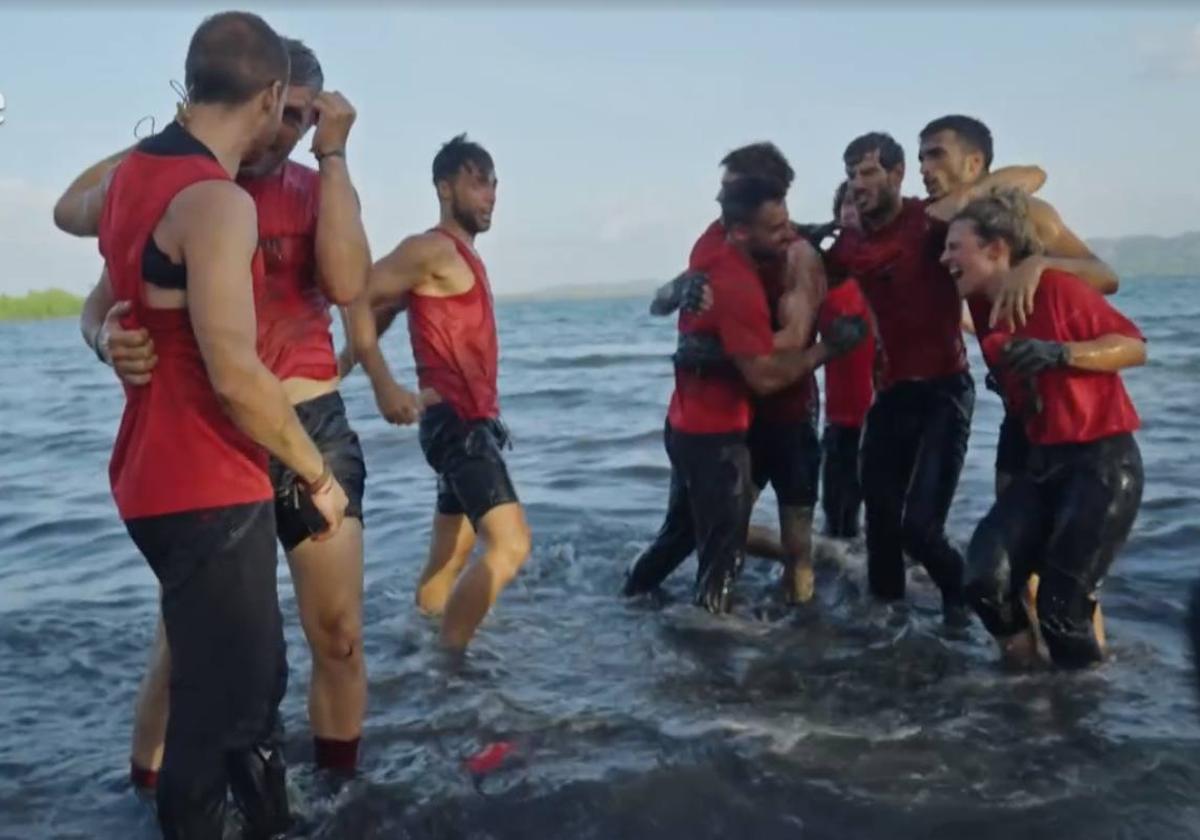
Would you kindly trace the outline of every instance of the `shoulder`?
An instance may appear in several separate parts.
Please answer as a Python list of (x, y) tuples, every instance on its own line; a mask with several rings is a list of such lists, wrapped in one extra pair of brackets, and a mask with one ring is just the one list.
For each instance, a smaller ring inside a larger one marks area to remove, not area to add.
[(397, 245), (390, 256), (393, 260), (410, 265), (419, 265), (432, 269), (442, 265), (454, 259), (457, 255), (454, 243), (446, 236), (430, 231), (407, 236)]
[(195, 182), (183, 188), (172, 201), (169, 209), (182, 214), (202, 216), (205, 224), (219, 227), (233, 222), (240, 223), (248, 219), (255, 220), (257, 213), (253, 199), (247, 192), (231, 180), (218, 178)]

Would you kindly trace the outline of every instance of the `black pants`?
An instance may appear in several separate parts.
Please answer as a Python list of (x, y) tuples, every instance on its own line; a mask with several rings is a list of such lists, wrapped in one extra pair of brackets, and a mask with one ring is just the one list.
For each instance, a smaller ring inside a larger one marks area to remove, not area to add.
[(823, 453), (821, 500), (826, 522), (825, 532), (829, 537), (849, 539), (857, 536), (859, 532), (859, 515), (862, 502), (862, 493), (858, 472), (859, 450), (862, 432), (861, 427), (850, 427), (831, 424), (825, 426), (821, 444)]
[(939, 379), (899, 383), (879, 393), (867, 417), (861, 449), (861, 478), (866, 514), (869, 583), (873, 595), (890, 601), (904, 597), (906, 579), (904, 552), (923, 565), (947, 602), (958, 602), (961, 598), (963, 558), (945, 537), (945, 523), (964, 463), (974, 405), (974, 384), (968, 374)]
[(162, 614), (171, 655), (168, 725), (157, 793), (158, 817), (165, 838), (184, 840), (220, 840), (224, 829), (227, 792), (231, 792), (245, 817), (251, 837), (267, 837), (286, 830), (289, 822), (278, 710), (287, 685), (286, 653), (276, 589), (276, 531), (272, 501), (132, 520), (125, 526), (162, 585)]
[(975, 530), (968, 552), (967, 596), (990, 633), (1007, 638), (1029, 626), (1029, 618), (1021, 602), (1021, 591), (1032, 572), (1040, 575), (1037, 602), (1038, 621), (1053, 662), (1063, 667), (1083, 667), (1102, 658), (1091, 624), (1096, 604), (1095, 592), (1129, 533), (1139, 508), (1144, 484), (1141, 455), (1132, 435), (1124, 434), (1091, 443), (1032, 447), (1027, 469), (1002, 494)]
[(743, 434), (698, 435), (675, 432), (668, 426), (664, 435), (666, 448), (672, 467), (668, 509), (662, 526), (655, 540), (635, 562), (627, 576), (623, 593), (631, 595), (654, 590), (696, 549), (699, 561), (694, 602), (712, 612), (727, 611), (731, 587), (744, 561), (744, 549), (754, 497), (749, 451)]

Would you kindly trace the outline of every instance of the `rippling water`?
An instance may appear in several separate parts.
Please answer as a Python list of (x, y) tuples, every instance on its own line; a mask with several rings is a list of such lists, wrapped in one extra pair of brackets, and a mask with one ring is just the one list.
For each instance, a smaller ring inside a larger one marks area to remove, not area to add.
[[(623, 569), (659, 526), (669, 472), (659, 436), (670, 384), (671, 325), (644, 316), (644, 301), (501, 304), (503, 406), (516, 443), (509, 462), (535, 534), (534, 556), (481, 630), (466, 670), (448, 674), (432, 653), (436, 628), (413, 611), (413, 584), (425, 554), (435, 485), (410, 429), (395, 429), (377, 418), (364, 377), (353, 376), (343, 389), (368, 459), (366, 636), (371, 692), (362, 777), (333, 795), (313, 778), (304, 698), (309, 666), (286, 571), (280, 572), (293, 675), (284, 707), (300, 835), (323, 838), (964, 838), (1200, 838), (1200, 722), (1180, 629), (1186, 583), (1197, 576), (1196, 407), (1200, 405), (1200, 283), (1130, 282), (1117, 300), (1150, 338), (1151, 363), (1126, 378), (1145, 423), (1140, 436), (1148, 479), (1136, 530), (1104, 589), (1113, 661), (1088, 675), (1001, 675), (981, 627), (955, 639), (941, 631), (936, 593), (916, 571), (908, 606), (882, 607), (866, 600), (862, 546), (819, 543), (818, 601), (804, 609), (786, 610), (774, 599), (770, 564), (749, 562), (733, 617), (716, 620), (686, 605), (687, 571), (670, 581), (674, 602), (624, 602), (616, 597)], [(104, 471), (122, 400), (110, 372), (93, 361), (71, 321), (0, 326), (0, 838), (154, 837), (153, 814), (128, 791), (126, 775), (132, 701), (154, 628), (156, 584), (114, 515)], [(962, 543), (989, 504), (999, 400), (981, 388), (968, 463), (949, 526)], [(462, 758), (499, 739), (516, 744), (515, 759), (477, 784), (463, 771)], [(388, 356), (412, 379), (405, 335), (388, 336)], [(757, 515), (770, 521), (773, 502), (768, 493)]]

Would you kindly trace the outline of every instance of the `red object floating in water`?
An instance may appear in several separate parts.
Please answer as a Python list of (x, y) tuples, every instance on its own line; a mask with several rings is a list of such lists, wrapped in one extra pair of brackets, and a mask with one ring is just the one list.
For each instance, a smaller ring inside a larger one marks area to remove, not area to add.
[(515, 747), (511, 742), (495, 742), (487, 746), (479, 752), (465, 759), (464, 764), (470, 773), (477, 775), (483, 775), (497, 770), (507, 757), (514, 751)]

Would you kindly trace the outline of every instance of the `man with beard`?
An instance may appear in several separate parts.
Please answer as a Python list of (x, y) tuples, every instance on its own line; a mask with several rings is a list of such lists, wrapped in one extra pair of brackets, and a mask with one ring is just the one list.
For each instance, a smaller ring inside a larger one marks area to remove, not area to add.
[(778, 393), (807, 376), (834, 353), (861, 339), (865, 326), (860, 322), (843, 326), (840, 342), (780, 349), (771, 328), (770, 309), (761, 274), (781, 264), (795, 236), (784, 201), (786, 186), (778, 181), (751, 175), (726, 181), (720, 193), (722, 242), (707, 233), (692, 251), (688, 270), (705, 276), (712, 305), (699, 312), (683, 311), (679, 317), (680, 349), (676, 356), (676, 385), (668, 413), (664, 440), (673, 470), (666, 520), (653, 544), (635, 561), (627, 576), (623, 594), (629, 596), (655, 589), (696, 548), (699, 562), (694, 601), (713, 613), (727, 612), (732, 584), (740, 568), (754, 496), (748, 440), (753, 410), (752, 398)]
[[(422, 406), (395, 382), (377, 343), (398, 312), (407, 308), (410, 337), (425, 405), (420, 417), (420, 442), (427, 461), (439, 478), (429, 558), (417, 588), (417, 604), (425, 613), (442, 616), (441, 643), (450, 651), (463, 651), (503, 588), (515, 577), (530, 553), (530, 532), (501, 451), (509, 439), (501, 420), (497, 385), (498, 345), (492, 293), (484, 264), (474, 248), (475, 236), (490, 229), (498, 186), (492, 157), (483, 147), (460, 135), (447, 142), (434, 158), (432, 175), (441, 210), (436, 227), (406, 239), (372, 268), (366, 293), (350, 309), (351, 345), (343, 355), (343, 370), (357, 357), (369, 377), (382, 415), (391, 422), (413, 422)], [(469, 559), (478, 534), (483, 537), (484, 551), (472, 563)]]
[[(264, 448), (290, 471), (289, 492), (308, 497), (316, 539), (335, 537), (348, 501), (325, 458), (290, 406), (285, 388), (258, 358), (253, 291), (261, 276), (254, 203), (232, 180), (242, 163), (263, 153), (280, 128), (289, 74), (288, 48), (266, 23), (252, 14), (224, 13), (205, 20), (193, 37), (187, 57), (188, 125), (176, 122), (141, 143), (98, 183), (74, 185), (83, 192), (56, 207), (56, 220), (66, 228), (97, 233), (107, 266), (97, 295), (128, 302), (121, 320), (125, 328), (141, 328), (154, 344), (155, 372), (143, 385), (126, 385), (126, 406), (109, 470), (118, 511), (161, 584), (163, 621), (171, 652), (169, 706), (161, 780), (157, 788), (158, 820), (167, 838), (221, 838), (228, 793), (231, 789), (253, 836), (272, 836), (286, 829), (289, 821), (278, 718), (287, 672), (275, 577), (275, 514)], [(88, 342), (102, 355), (102, 326)]]
[(843, 229), (825, 259), (831, 276), (856, 278), (875, 316), (883, 363), (876, 397), (867, 417), (861, 448), (861, 475), (866, 517), (869, 586), (873, 595), (884, 600), (900, 600), (905, 594), (905, 552), (922, 564), (942, 593), (944, 620), (959, 626), (970, 619), (963, 598), (963, 558), (945, 537), (945, 522), (963, 464), (974, 403), (974, 391), (960, 329), (961, 306), (954, 283), (939, 261), (945, 227), (928, 219), (923, 201), (900, 198), (905, 165), (902, 148), (887, 134), (871, 133), (852, 140), (844, 155), (849, 190), (859, 212), (861, 230)]
[[(349, 498), (344, 526), (332, 539), (316, 541), (311, 503), (293, 492), (294, 475), (276, 459), (269, 465), (275, 496), (277, 534), (288, 558), (300, 616), (314, 661), (308, 700), (316, 765), (321, 768), (349, 772), (355, 768), (366, 702), (366, 673), (361, 640), (362, 563), (362, 499), (366, 470), (359, 440), (349, 425), (340, 394), (330, 326), (329, 304), (347, 305), (362, 291), (370, 264), (369, 250), (347, 164), (346, 145), (356, 112), (340, 93), (323, 90), (324, 73), (313, 51), (299, 41), (286, 39), (291, 69), (280, 129), (268, 150), (240, 167), (237, 181), (255, 200), (265, 272), (255, 291), (258, 354), (281, 382), (303, 425), (322, 452)], [(81, 321), (84, 334), (127, 384), (149, 383), (155, 363), (154, 345), (145, 330), (125, 330), (119, 320), (131, 304), (113, 301), (103, 283), (88, 298)], [(138, 789), (154, 788), (166, 725), (169, 652), (160, 622), (151, 661), (137, 696), (130, 776)], [(319, 164), (316, 171), (288, 159), (297, 143), (316, 124), (312, 147)], [(59, 203), (65, 208), (78, 197), (70, 189)]]
[[(750, 550), (784, 560), (782, 587), (786, 600), (796, 604), (810, 600), (813, 593), (812, 522), (819, 473), (820, 451), (815, 425), (819, 402), (813, 370), (782, 391), (755, 399), (754, 419), (748, 436), (755, 496), (770, 482), (777, 496), (780, 534), (778, 541), (753, 532), (749, 544)], [(818, 310), (825, 293), (825, 276), (820, 256), (806, 239), (794, 237), (781, 257), (758, 260), (755, 267), (768, 298), (776, 349), (803, 349), (812, 345)], [(759, 142), (734, 149), (722, 161), (721, 193), (742, 177), (759, 177), (780, 184), (787, 193), (795, 174), (780, 150), (773, 143)], [(658, 290), (650, 311), (666, 315), (684, 302), (684, 296), (705, 295), (698, 273), (685, 273)], [(719, 218), (704, 231), (693, 247), (690, 263), (694, 264), (726, 246), (726, 229)], [(702, 359), (692, 358), (689, 363), (695, 366), (704, 364)]]

